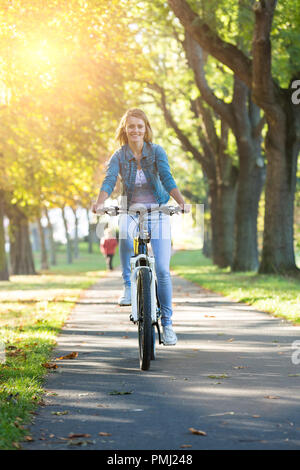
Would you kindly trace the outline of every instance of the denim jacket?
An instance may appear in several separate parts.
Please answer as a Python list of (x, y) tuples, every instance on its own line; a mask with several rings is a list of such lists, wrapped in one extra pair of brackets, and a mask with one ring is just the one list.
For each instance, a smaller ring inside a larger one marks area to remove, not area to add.
[[(144, 142), (140, 163), (141, 167), (157, 201), (158, 205), (167, 203), (170, 197), (169, 194), (172, 189), (177, 187), (171, 173), (166, 152), (162, 147), (156, 144)], [(127, 196), (127, 206), (129, 206), (133, 194), (137, 170), (137, 162), (128, 144), (118, 149), (111, 157), (108, 163), (105, 177), (100, 189), (105, 191), (110, 195), (114, 188), (119, 174), (120, 174), (122, 183), (122, 196)]]

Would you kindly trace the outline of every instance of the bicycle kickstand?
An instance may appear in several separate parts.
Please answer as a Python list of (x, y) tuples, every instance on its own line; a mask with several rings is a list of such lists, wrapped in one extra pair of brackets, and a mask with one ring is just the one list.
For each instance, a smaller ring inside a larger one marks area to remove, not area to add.
[(157, 322), (153, 324), (156, 326), (158, 334), (159, 344), (163, 344), (162, 339), (161, 341), (161, 336), (160, 329), (158, 321)]

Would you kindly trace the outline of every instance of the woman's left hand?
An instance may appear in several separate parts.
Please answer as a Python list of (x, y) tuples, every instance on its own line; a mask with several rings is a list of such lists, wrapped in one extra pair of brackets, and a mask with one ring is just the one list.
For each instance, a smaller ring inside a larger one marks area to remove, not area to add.
[(180, 204), (180, 206), (184, 212), (185, 213), (189, 213), (191, 210), (191, 206), (190, 204), (186, 204), (182, 203), (184, 204)]

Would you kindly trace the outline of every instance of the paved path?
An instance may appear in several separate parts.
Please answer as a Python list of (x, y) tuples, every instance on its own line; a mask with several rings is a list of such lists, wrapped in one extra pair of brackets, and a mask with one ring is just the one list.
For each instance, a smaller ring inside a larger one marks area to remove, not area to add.
[[(181, 449), (184, 444), (194, 449), (297, 449), (300, 445), (300, 366), (292, 363), (292, 342), (300, 339), (299, 328), (242, 304), (232, 302), (219, 295), (205, 291), (195, 284), (173, 276), (174, 325), (179, 341), (175, 347), (157, 346), (157, 360), (151, 362), (151, 371), (140, 371), (137, 344), (137, 328), (129, 320), (130, 307), (119, 307), (116, 303), (122, 289), (120, 271), (114, 271), (89, 290), (76, 306), (60, 335), (54, 358), (76, 351), (78, 358), (58, 361), (59, 370), (49, 373), (45, 386), (47, 393), (30, 429), (35, 441), (23, 445), (23, 449), (100, 449), (104, 450)], [(67, 439), (70, 433), (86, 433), (91, 436), (71, 440)], [(188, 428), (204, 431), (207, 435), (193, 435)], [(102, 437), (99, 432), (110, 433)]]

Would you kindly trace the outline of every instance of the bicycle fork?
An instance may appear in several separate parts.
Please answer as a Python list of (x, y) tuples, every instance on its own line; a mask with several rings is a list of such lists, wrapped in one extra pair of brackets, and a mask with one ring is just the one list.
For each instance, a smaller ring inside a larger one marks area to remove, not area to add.
[[(149, 270), (151, 279), (151, 283), (150, 287), (151, 293), (151, 313), (152, 325), (156, 326), (158, 334), (159, 340), (159, 344), (162, 344), (160, 330), (158, 320), (158, 315), (156, 297), (156, 284), (155, 265), (155, 261), (154, 257), (148, 256), (144, 254), (140, 254), (135, 256), (130, 259), (131, 271), (131, 301), (132, 311), (130, 316), (130, 320), (134, 323), (137, 323), (138, 319), (137, 296), (137, 280), (138, 274), (140, 269), (145, 269)], [(138, 265), (141, 259), (150, 265)]]

